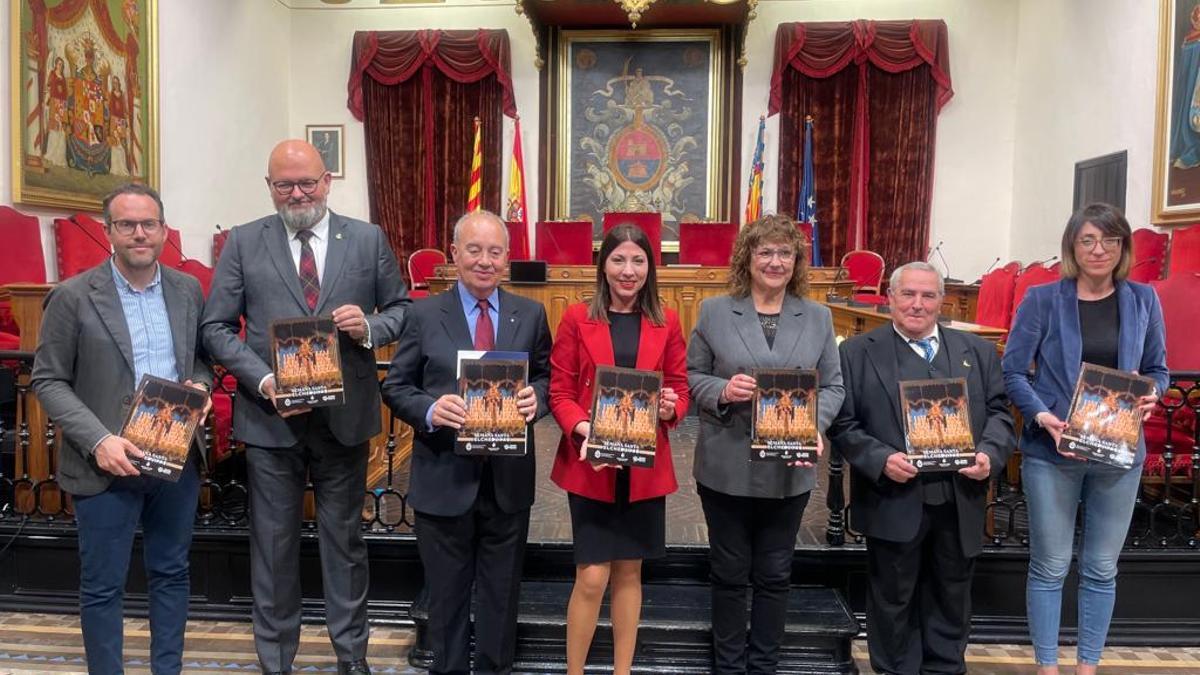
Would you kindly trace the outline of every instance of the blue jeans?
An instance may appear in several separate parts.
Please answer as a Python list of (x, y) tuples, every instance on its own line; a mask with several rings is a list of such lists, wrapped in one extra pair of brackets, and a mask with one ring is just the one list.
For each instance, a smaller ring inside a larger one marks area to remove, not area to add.
[(1071, 564), (1077, 508), (1081, 502), (1084, 508), (1084, 520), (1079, 552), (1078, 627), (1077, 662), (1083, 664), (1099, 664), (1114, 608), (1118, 558), (1128, 531), (1140, 480), (1140, 465), (1124, 470), (1096, 462), (1072, 462), (1059, 464), (1032, 457), (1024, 457), (1022, 473), (1029, 514), (1030, 560), (1027, 583), (1027, 615), (1036, 660), (1039, 665), (1057, 664), (1057, 657), (1063, 583)]
[(194, 460), (189, 462), (177, 484), (144, 476), (115, 478), (107, 490), (94, 496), (74, 497), (81, 566), (80, 591), (80, 618), (89, 674), (109, 675), (123, 673), (123, 598), (135, 531), (140, 522), (143, 532), (144, 564), (148, 580), (151, 668), (155, 674), (180, 673), (189, 595), (189, 553), (199, 488), (198, 472)]

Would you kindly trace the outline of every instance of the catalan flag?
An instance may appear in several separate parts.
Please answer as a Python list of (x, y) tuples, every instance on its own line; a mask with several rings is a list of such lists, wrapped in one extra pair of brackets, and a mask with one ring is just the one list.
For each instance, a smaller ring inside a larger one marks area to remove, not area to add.
[(515, 118), (515, 127), (510, 175), (510, 182), (508, 195), (506, 221), (526, 223), (526, 204), (521, 136), (519, 116)]
[(481, 123), (479, 117), (474, 117), (474, 135), (473, 154), (470, 172), (467, 211), (472, 212), (481, 210), (482, 168)]
[(748, 224), (760, 218), (762, 208), (763, 162), (765, 123), (765, 116), (760, 116), (756, 145), (753, 157), (748, 189), (747, 201), (743, 224)]

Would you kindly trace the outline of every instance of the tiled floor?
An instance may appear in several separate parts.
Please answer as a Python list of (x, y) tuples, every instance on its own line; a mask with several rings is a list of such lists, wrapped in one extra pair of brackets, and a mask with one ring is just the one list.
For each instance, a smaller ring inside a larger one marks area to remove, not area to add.
[[(0, 674), (86, 673), (78, 619), (72, 616), (16, 613), (0, 613)], [(184, 659), (184, 672), (189, 674), (258, 673), (250, 626), (245, 623), (191, 621), (188, 626)], [(1102, 671), (1106, 675), (1169, 675), (1200, 674), (1200, 649), (1160, 648), (1113, 648), (1107, 652)], [(1034, 672), (1029, 647), (1005, 645), (976, 645), (969, 649), (967, 658), (970, 675), (1013, 675)], [(372, 627), (369, 658), (374, 673), (423, 673), (407, 665), (407, 653), (412, 643), (411, 630)], [(295, 664), (298, 673), (337, 672), (325, 630), (307, 625), (302, 632), (300, 651)], [(145, 620), (129, 620), (125, 627), (126, 672), (132, 674), (150, 673), (147, 665), (149, 632)], [(855, 644), (855, 656), (864, 673), (870, 673), (864, 642)], [(1063, 652), (1062, 664), (1071, 664), (1070, 653)], [(1069, 675), (1074, 669), (1068, 666), (1063, 669), (1063, 675)]]

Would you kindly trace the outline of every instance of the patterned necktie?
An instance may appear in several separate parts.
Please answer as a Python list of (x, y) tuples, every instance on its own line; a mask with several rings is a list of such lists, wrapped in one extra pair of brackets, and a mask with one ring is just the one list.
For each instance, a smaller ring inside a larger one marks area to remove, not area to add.
[(310, 244), (310, 240), (314, 234), (311, 230), (302, 230), (295, 235), (301, 244), (300, 261), (298, 271), (300, 283), (308, 306), (311, 311), (315, 311), (320, 293), (320, 285), (314, 253)]
[(931, 363), (935, 355), (934, 342), (933, 344), (934, 337), (927, 337), (916, 340), (910, 340), (910, 343), (919, 346), (924, 354), (924, 357), (927, 362)]
[(489, 312), (489, 304), (488, 300), (478, 300), (479, 314), (476, 321), (474, 340), (474, 349), (478, 351), (488, 351), (494, 349), (494, 331)]

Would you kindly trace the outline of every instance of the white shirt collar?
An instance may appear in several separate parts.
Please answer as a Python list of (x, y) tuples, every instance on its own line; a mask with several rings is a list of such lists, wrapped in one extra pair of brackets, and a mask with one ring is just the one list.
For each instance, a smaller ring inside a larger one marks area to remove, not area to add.
[[(330, 212), (327, 207), (323, 216), (319, 222), (311, 228), (314, 239), (320, 241), (327, 241), (328, 232), (330, 227)], [(285, 227), (288, 233), (288, 239), (291, 240), (295, 239), (298, 232), (285, 224)]]
[(895, 332), (907, 343), (921, 339), (932, 338), (935, 344), (940, 341), (938, 325), (936, 322), (930, 332), (920, 338), (911, 338), (900, 331), (894, 321), (892, 325)]

